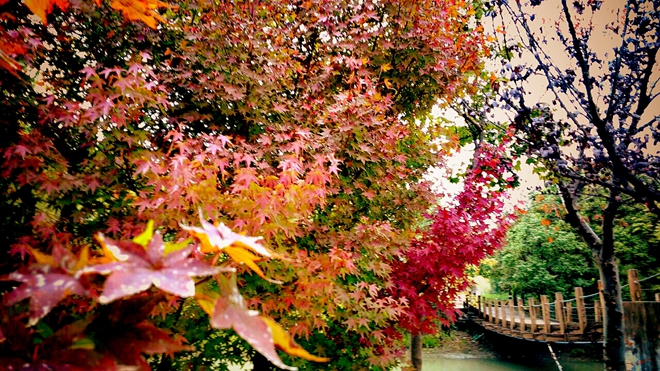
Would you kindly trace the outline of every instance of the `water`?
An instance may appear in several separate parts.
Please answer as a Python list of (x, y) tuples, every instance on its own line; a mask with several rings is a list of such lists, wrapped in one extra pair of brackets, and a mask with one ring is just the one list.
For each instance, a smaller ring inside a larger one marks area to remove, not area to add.
[[(423, 370), (426, 371), (557, 371), (558, 368), (554, 361), (541, 361), (533, 362), (527, 361), (523, 363), (511, 361), (504, 359), (496, 359), (466, 358), (462, 355), (454, 357), (450, 355), (437, 356), (425, 354), (423, 361)], [(585, 362), (565, 361), (559, 360), (564, 371), (603, 371), (603, 364), (598, 362)]]

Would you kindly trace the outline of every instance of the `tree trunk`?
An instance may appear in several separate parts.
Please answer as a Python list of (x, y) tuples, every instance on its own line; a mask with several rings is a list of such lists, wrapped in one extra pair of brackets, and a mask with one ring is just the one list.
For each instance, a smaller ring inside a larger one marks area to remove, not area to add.
[(590, 248), (600, 275), (602, 286), (604, 313), (603, 319), (604, 323), (603, 329), (605, 369), (609, 371), (626, 371), (625, 362), (625, 355), (623, 309), (618, 267), (614, 251), (614, 221), (621, 201), (616, 191), (611, 191), (607, 206), (603, 213), (602, 232), (602, 239), (596, 233), (577, 210), (576, 200), (577, 196), (571, 193), (567, 186), (560, 184), (559, 189), (567, 212), (566, 219), (578, 231)]
[(626, 370), (625, 365), (625, 352), (624, 335), (622, 299), (619, 278), (618, 265), (613, 255), (608, 260), (599, 262), (598, 266), (601, 280), (604, 303), (604, 314), (603, 334), (605, 342), (604, 347), (605, 370), (622, 371)]
[(421, 334), (411, 334), (411, 359), (413, 367), (417, 371), (422, 371), (422, 339)]

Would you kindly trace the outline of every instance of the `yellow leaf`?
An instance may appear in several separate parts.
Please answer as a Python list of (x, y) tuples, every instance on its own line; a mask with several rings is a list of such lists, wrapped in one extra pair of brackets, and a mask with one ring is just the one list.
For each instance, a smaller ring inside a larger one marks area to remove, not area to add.
[(153, 237), (153, 232), (154, 222), (153, 220), (149, 220), (146, 227), (145, 231), (140, 234), (134, 238), (133, 237), (133, 242), (140, 245), (146, 249), (149, 243)]
[(71, 346), (70, 345), (70, 349), (78, 349), (91, 350), (95, 349), (95, 344), (91, 339), (87, 338), (81, 338), (76, 340), (75, 340)]
[(238, 263), (243, 264), (247, 266), (258, 275), (262, 278), (272, 283), (281, 284), (281, 281), (274, 280), (267, 278), (256, 263), (258, 261), (262, 259), (247, 250), (241, 247), (229, 246), (222, 250), (233, 260)]
[(327, 362), (331, 360), (328, 358), (315, 356), (311, 354), (295, 342), (284, 328), (273, 320), (262, 315), (261, 318), (270, 328), (273, 338), (274, 344), (289, 355), (296, 356), (308, 360), (318, 362)]
[(386, 72), (392, 69), (393, 68), (391, 64), (389, 63), (384, 63), (386, 64), (381, 65), (381, 70), (384, 72)]
[(178, 243), (171, 243), (169, 242), (164, 244), (164, 255), (167, 255), (171, 253), (182, 249), (186, 247), (192, 243), (192, 239), (187, 239), (183, 241)]

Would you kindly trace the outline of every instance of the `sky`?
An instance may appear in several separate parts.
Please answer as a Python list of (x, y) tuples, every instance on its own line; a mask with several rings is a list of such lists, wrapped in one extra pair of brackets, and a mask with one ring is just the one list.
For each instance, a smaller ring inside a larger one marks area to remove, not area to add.
[[(624, 9), (625, 0), (603, 0), (601, 9), (592, 14), (588, 9), (582, 16), (577, 16), (571, 1), (568, 2), (575, 22), (582, 25), (593, 24), (594, 30), (590, 37), (589, 45), (604, 61), (603, 65), (591, 64), (590, 73), (595, 76), (607, 72), (607, 61), (612, 59), (614, 47), (621, 45), (621, 38), (606, 29), (605, 25), (621, 18), (623, 13), (616, 10)], [(536, 15), (534, 21), (530, 22), (532, 32), (539, 38), (546, 38), (542, 48), (556, 66), (563, 69), (572, 68), (579, 72), (576, 66), (571, 66), (571, 62), (563, 46), (557, 39), (555, 20), (562, 14), (560, 0), (544, 0), (541, 5), (532, 9)], [(469, 164), (473, 150), (472, 148), (465, 148), (453, 156), (447, 163), (449, 169), (437, 168), (431, 170), (427, 177), (435, 183), (437, 188), (445, 190), (451, 195), (460, 191), (461, 185), (451, 183), (447, 180), (449, 172), (464, 169)], [(521, 158), (521, 170), (517, 172), (521, 182), (520, 186), (511, 193), (510, 205), (519, 205), (527, 201), (530, 191), (542, 187), (543, 183), (533, 171), (533, 167), (524, 163), (525, 159)], [(551, 105), (554, 97), (547, 89), (547, 79), (543, 76), (532, 76), (524, 87), (526, 91), (525, 100), (531, 106), (538, 102), (546, 102), (550, 107), (558, 108)], [(504, 28), (510, 38), (517, 31), (512, 21), (505, 16), (503, 21), (500, 17), (493, 23), (485, 25), (486, 31), (498, 37), (501, 43), (503, 35), (495, 30)], [(458, 123), (464, 121), (456, 115), (436, 108), (432, 114), (443, 116)], [(511, 122), (512, 112), (498, 112), (491, 119), (504, 123)], [(643, 119), (648, 119), (660, 114), (660, 102), (651, 106)], [(528, 53), (514, 59), (513, 63), (535, 63), (533, 56)], [(487, 63), (487, 68), (499, 73), (501, 62)], [(597, 98), (601, 106), (610, 89), (606, 87)], [(651, 146), (648, 150), (660, 153), (660, 146)], [(556, 113), (556, 117), (562, 118), (562, 112), (559, 108)], [(508, 2), (514, 9), (519, 2)], [(524, 7), (529, 1), (520, 0)], [(584, 122), (587, 117), (580, 117), (579, 121)], [(655, 75), (660, 78), (660, 67)], [(566, 32), (565, 27), (559, 29)]]

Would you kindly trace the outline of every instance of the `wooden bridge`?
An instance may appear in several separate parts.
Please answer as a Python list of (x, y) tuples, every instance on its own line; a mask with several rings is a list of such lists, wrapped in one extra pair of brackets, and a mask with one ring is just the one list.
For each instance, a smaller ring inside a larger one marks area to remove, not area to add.
[[(519, 299), (502, 300), (486, 299), (479, 296), (468, 296), (464, 304), (463, 313), (480, 326), (488, 330), (505, 335), (530, 341), (551, 342), (586, 343), (601, 343), (603, 331), (603, 301), (601, 292), (585, 296), (581, 287), (575, 287), (574, 292), (574, 298), (565, 299), (561, 293), (556, 293), (553, 299), (544, 295), (540, 297), (540, 303), (530, 298), (525, 304)], [(629, 270), (628, 275), (630, 291), (633, 302), (641, 300), (641, 289), (636, 270)], [(660, 294), (655, 294), (656, 301), (660, 301)]]
[(502, 300), (484, 299), (478, 296), (475, 303), (471, 303), (469, 297), (463, 311), (473, 321), (488, 330), (505, 335), (528, 340), (550, 342), (602, 342), (602, 322), (603, 314), (600, 300), (587, 301), (581, 293), (581, 288), (576, 288), (576, 298), (571, 300), (564, 300), (562, 293), (556, 293), (553, 302), (545, 295), (541, 296), (541, 302), (537, 304), (533, 298), (524, 303), (519, 300)]

